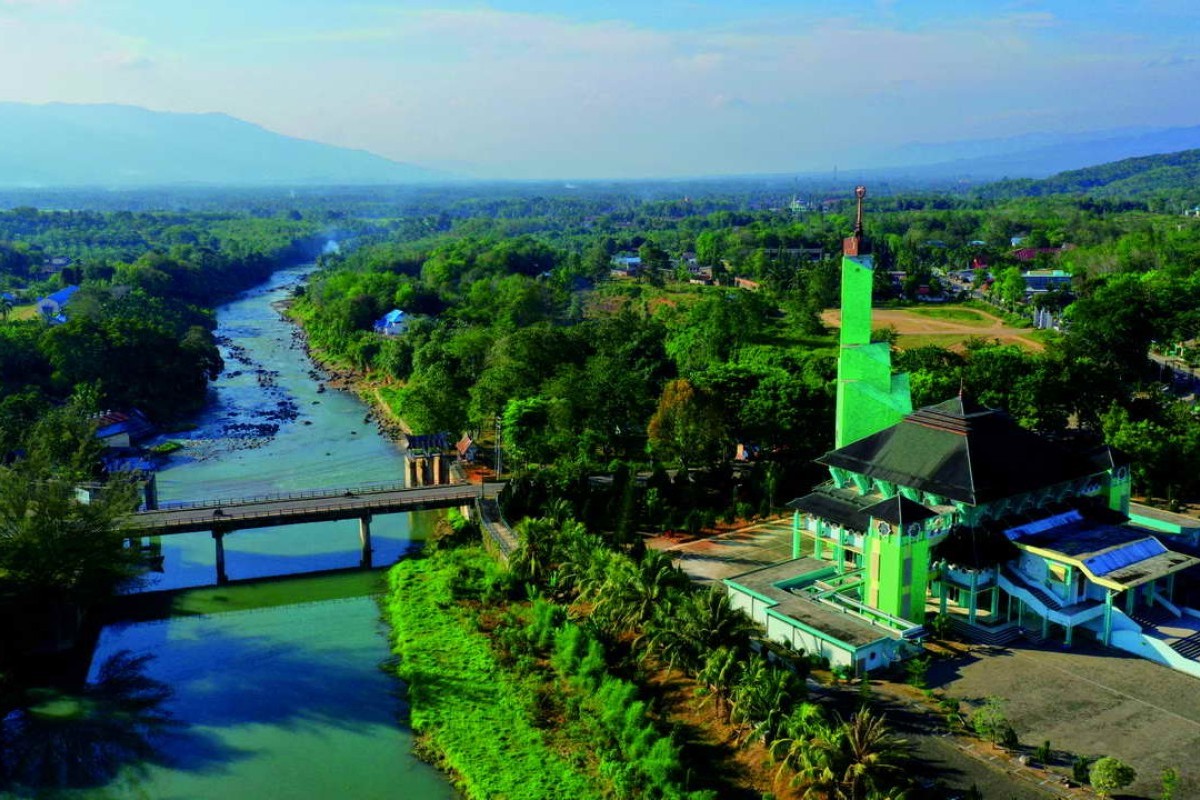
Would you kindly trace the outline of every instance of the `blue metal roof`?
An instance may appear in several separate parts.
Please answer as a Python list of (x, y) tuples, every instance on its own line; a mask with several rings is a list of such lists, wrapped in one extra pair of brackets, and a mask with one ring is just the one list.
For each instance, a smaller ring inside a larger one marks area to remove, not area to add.
[(1150, 537), (1125, 544), (1084, 560), (1083, 565), (1096, 576), (1103, 576), (1141, 561), (1167, 553), (1168, 549), (1155, 538)]
[(61, 306), (68, 302), (73, 295), (79, 291), (79, 287), (72, 285), (59, 290), (49, 295), (44, 299), (53, 301)]

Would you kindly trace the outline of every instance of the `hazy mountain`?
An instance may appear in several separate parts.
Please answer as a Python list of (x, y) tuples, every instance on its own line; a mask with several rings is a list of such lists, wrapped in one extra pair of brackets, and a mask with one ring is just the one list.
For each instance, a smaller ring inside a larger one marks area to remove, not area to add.
[(1057, 194), (1085, 194), (1097, 197), (1137, 198), (1152, 195), (1167, 197), (1197, 197), (1200, 183), (1200, 148), (1177, 152), (1126, 159), (1077, 170), (1066, 171), (1048, 178), (1037, 180), (1027, 179), (1002, 181), (980, 188), (980, 195), (992, 197), (1039, 196)]
[(1130, 158), (1200, 148), (1200, 126), (1161, 129), (1131, 128), (1085, 133), (1059, 134), (1032, 134), (1008, 138), (966, 141), (937, 144), (910, 144), (880, 155), (877, 162), (885, 167), (879, 172), (929, 177), (966, 177), (980, 179), (1015, 178), (1043, 178), (1062, 172)]
[(220, 113), (201, 114), (158, 112), (132, 106), (0, 103), (0, 186), (140, 186), (182, 184), (231, 185), (391, 184), (440, 179), (445, 175), (364, 152), (280, 135), (248, 122)]

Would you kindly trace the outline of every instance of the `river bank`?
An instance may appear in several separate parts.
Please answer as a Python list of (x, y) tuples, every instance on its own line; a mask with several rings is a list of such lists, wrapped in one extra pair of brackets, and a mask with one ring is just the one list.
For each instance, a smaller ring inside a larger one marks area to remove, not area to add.
[(273, 304), (283, 319), (293, 326), (293, 341), (313, 364), (311, 377), (319, 383), (321, 387), (350, 393), (357, 397), (368, 409), (363, 421), (374, 424), (380, 435), (394, 442), (404, 443), (412, 432), (404, 420), (400, 418), (381, 395), (381, 390), (387, 385), (371, 379), (369, 375), (335, 358), (328, 353), (313, 345), (305, 327), (303, 317), (293, 311), (294, 297)]
[[(100, 631), (81, 691), (44, 691), (0, 723), (0, 739), (23, 744), (11, 757), (22, 795), (85, 798), (181, 797), (410, 798), (414, 800), (451, 800), (455, 793), (439, 773), (412, 755), (412, 737), (396, 679), (378, 668), (390, 654), (376, 599), (382, 573), (353, 571), (362, 555), (355, 521), (285, 526), (232, 533), (224, 538), (231, 585), (215, 587), (214, 544), (208, 532), (161, 536), (162, 572), (148, 574), (142, 596), (121, 599), (127, 606)], [(157, 476), (163, 504), (400, 480), (403, 473), (402, 449), (361, 422), (367, 410), (352, 393), (321, 388), (290, 324), (272, 304), (285, 298), (312, 268), (304, 264), (276, 272), (269, 281), (216, 310), (228, 369), (213, 382), (206, 408), (196, 416), (193, 429), (173, 436), (181, 445)], [(371, 522), (375, 564), (388, 565), (419, 549), (440, 516), (436, 511), (376, 516)], [(268, 418), (283, 402), (296, 413), (285, 418)], [(59, 750), (63, 763), (48, 761)]]

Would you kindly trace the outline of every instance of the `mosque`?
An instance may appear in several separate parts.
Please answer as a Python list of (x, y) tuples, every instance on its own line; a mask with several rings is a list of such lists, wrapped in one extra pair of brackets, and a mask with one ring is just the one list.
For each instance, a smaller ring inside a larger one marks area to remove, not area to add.
[[(873, 671), (919, 652), (933, 620), (978, 641), (1003, 644), (1022, 636), (1068, 647), (1083, 637), (1200, 675), (1200, 662), (1187, 657), (1189, 641), (1200, 651), (1200, 614), (1176, 604), (1176, 575), (1200, 562), (1180, 544), (1179, 527), (1153, 530), (1130, 523), (1130, 468), (1123, 456), (1107, 447), (1084, 447), (1044, 437), (1022, 428), (1003, 411), (983, 407), (963, 394), (913, 412), (907, 375), (893, 375), (888, 342), (871, 343), (872, 259), (862, 232), (863, 187), (858, 187), (858, 216), (853, 235), (845, 240), (841, 271), (842, 318), (837, 377), (835, 449), (816, 460), (829, 470), (829, 479), (788, 504), (793, 510), (793, 559), (724, 580), (730, 599), (764, 626), (771, 638), (855, 672)], [(1162, 635), (1158, 625), (1173, 622), (1174, 637)]]

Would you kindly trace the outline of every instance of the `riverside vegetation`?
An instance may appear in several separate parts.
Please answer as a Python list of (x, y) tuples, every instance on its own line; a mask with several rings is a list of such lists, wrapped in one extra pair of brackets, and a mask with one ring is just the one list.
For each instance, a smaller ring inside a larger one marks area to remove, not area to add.
[[(459, 518), (452, 523), (457, 530), (423, 558), (403, 561), (391, 569), (384, 613), (393, 629), (398, 674), (407, 682), (412, 724), (427, 757), (447, 769), (467, 796), (538, 800), (599, 797), (703, 800), (708, 798), (753, 796), (732, 764), (734, 745), (752, 746), (775, 763), (773, 780), (758, 790), (798, 796), (881, 800), (901, 797), (905, 748), (889, 731), (884, 720), (864, 706), (845, 721), (806, 699), (807, 661), (797, 653), (771, 657), (753, 647), (762, 632), (718, 590), (697, 588), (657, 550), (635, 557), (611, 547), (573, 519), (528, 518), (517, 526), (521, 544), (506, 570), (472, 542), (472, 527)], [(684, 671), (697, 688), (696, 702), (711, 704), (715, 716), (734, 727), (736, 741), (702, 754), (647, 689), (653, 672)]]

